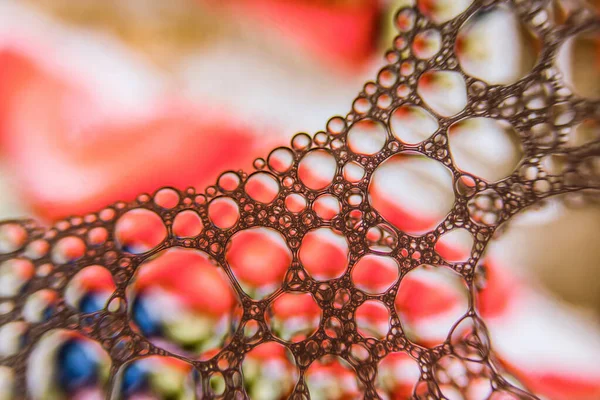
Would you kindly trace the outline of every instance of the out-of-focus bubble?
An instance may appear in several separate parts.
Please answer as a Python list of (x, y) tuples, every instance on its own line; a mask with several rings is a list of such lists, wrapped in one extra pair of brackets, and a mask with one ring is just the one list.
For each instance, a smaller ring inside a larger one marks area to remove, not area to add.
[(43, 289), (29, 295), (23, 308), (23, 316), (26, 321), (34, 323), (45, 322), (51, 318), (55, 311), (55, 309), (59, 299), (59, 295), (56, 291), (48, 289)]
[(2, 325), (0, 328), (0, 356), (5, 357), (13, 356), (23, 349), (26, 343), (26, 335), (29, 327), (27, 323), (22, 321), (15, 321)]
[(459, 30), (456, 42), (456, 51), (460, 65), (467, 74), (485, 81), (490, 84), (513, 84), (531, 70), (537, 60), (540, 49), (540, 42), (521, 22), (514, 11), (504, 5), (478, 10)]
[(26, 230), (21, 226), (15, 223), (5, 223), (0, 226), (0, 254), (4, 254), (13, 252), (19, 249), (24, 246), (28, 236)]
[(12, 400), (14, 395), (14, 384), (15, 378), (13, 370), (9, 367), (4, 366), (0, 366), (0, 400)]
[(558, 53), (556, 62), (559, 69), (562, 73), (567, 83), (576, 94), (585, 98), (597, 100), (600, 96), (600, 67), (598, 64), (598, 54), (600, 51), (600, 30), (596, 29), (594, 30), (588, 30), (575, 35), (564, 42), (561, 46)]
[(209, 257), (206, 253), (196, 250), (176, 248), (163, 251), (140, 265), (127, 291), (127, 297), (132, 327), (154, 343), (175, 353), (193, 358), (205, 358), (212, 350), (222, 347), (230, 333), (237, 302), (229, 281), (225, 274)]
[(104, 349), (96, 342), (76, 332), (60, 329), (47, 332), (36, 344), (28, 360), (27, 379), (27, 385), (29, 393), (34, 400), (45, 400), (67, 398), (75, 399), (80, 398), (104, 398), (108, 393), (108, 383), (111, 359)]
[(570, 135), (566, 144), (569, 147), (575, 147), (584, 146), (591, 143), (591, 142), (600, 140), (600, 121), (596, 120), (588, 119), (583, 121), (579, 124), (572, 130)]
[(74, 262), (82, 257), (86, 250), (86, 246), (83, 240), (78, 237), (72, 236), (61, 238), (52, 250), (51, 257), (53, 262), (59, 264), (66, 264)]
[(10, 259), (0, 264), (0, 295), (7, 297), (14, 296), (20, 293), (21, 291), (34, 275), (34, 266), (29, 260), (23, 259)]
[(165, 399), (190, 400), (194, 399), (194, 388), (193, 366), (177, 358), (162, 356), (148, 356), (137, 359), (122, 366), (117, 374), (117, 383), (112, 394), (116, 399), (129, 400), (146, 399), (151, 400)]
[(360, 395), (360, 391), (357, 378), (355, 372), (349, 364), (344, 360), (338, 357), (332, 356), (325, 356), (312, 363), (306, 373), (306, 384), (310, 393), (310, 398), (317, 400), (339, 400), (351, 398), (358, 398)]
[(275, 299), (267, 312), (269, 324), (274, 335), (286, 341), (297, 342), (304, 340), (315, 332), (320, 325), (321, 311), (313, 297), (310, 293), (296, 292), (286, 292)]
[(102, 227), (91, 228), (87, 235), (87, 244), (93, 247), (96, 246), (100, 246), (104, 244), (107, 240), (109, 236), (109, 233), (106, 228)]
[(86, 313), (90, 313), (99, 311), (105, 308), (109, 299), (110, 299), (116, 288), (112, 275), (108, 270), (101, 266), (96, 265), (84, 268), (73, 277), (67, 286), (65, 292), (65, 299), (67, 304), (81, 312)]
[(246, 391), (250, 398), (254, 400), (278, 400), (291, 395), (297, 381), (299, 375), (296, 367), (293, 361), (293, 356), (287, 348), (276, 342), (262, 343), (246, 354), (242, 367)]

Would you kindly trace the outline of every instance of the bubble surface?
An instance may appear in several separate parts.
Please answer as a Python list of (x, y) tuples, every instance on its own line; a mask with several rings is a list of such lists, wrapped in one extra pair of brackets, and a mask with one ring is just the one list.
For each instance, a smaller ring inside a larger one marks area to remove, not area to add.
[(384, 339), (389, 331), (390, 323), (390, 314), (384, 303), (376, 300), (367, 300), (356, 309), (355, 316), (357, 326), (357, 330), (359, 334), (366, 338), (371, 337), (378, 339)]
[(351, 274), (354, 285), (365, 292), (374, 294), (386, 292), (399, 277), (399, 265), (392, 257), (377, 255), (366, 255), (359, 260), (353, 268)]
[(454, 116), (464, 109), (467, 104), (467, 98), (466, 85), (464, 79), (459, 73), (451, 71), (427, 71), (419, 79), (417, 88), (417, 92), (427, 105), (436, 113), (441, 116), (447, 117)]
[(177, 214), (173, 222), (173, 234), (180, 238), (186, 238), (198, 236), (201, 232), (203, 228), (203, 224), (201, 219), (197, 212), (190, 210), (185, 210)]
[(410, 144), (417, 144), (429, 138), (438, 129), (439, 125), (437, 119), (421, 107), (408, 105), (403, 105), (395, 110), (392, 115), (390, 121), (391, 130), (395, 137), (405, 143)]
[(327, 399), (336, 400), (341, 400), (347, 398), (355, 398), (360, 396), (360, 392), (357, 378), (352, 368), (349, 363), (338, 357), (326, 356), (311, 364), (307, 371), (306, 376), (306, 382), (311, 399), (323, 400)]
[(478, 10), (459, 30), (456, 42), (456, 51), (459, 63), (464, 71), (471, 76), (481, 79), (490, 84), (511, 84), (521, 78), (532, 69), (536, 61), (539, 50), (539, 41), (525, 26), (519, 19), (515, 11), (504, 5)]
[(235, 308), (237, 301), (227, 276), (210, 258), (207, 254), (197, 250), (178, 248), (171, 248), (160, 253), (155, 257), (141, 264), (127, 290), (128, 311), (132, 328), (148, 338), (150, 342), (167, 349), (176, 354), (196, 358), (209, 357), (211, 350), (220, 348), (229, 334)]
[[(468, 292), (466, 284), (459, 274), (448, 268), (423, 265), (409, 272), (401, 281), (396, 299), (396, 308), (407, 337), (414, 342), (424, 345), (429, 346), (443, 342), (449, 334), (453, 324), (465, 314), (468, 308)], [(419, 301), (419, 299), (427, 299), (427, 301)]]
[(373, 207), (389, 222), (397, 228), (411, 234), (417, 234), (425, 232), (441, 222), (452, 207), (454, 200), (452, 177), (449, 170), (439, 163), (419, 155), (407, 154), (401, 154), (390, 158), (378, 167), (373, 175), (369, 189), (370, 201)]
[(306, 234), (302, 240), (299, 252), (299, 257), (304, 267), (315, 279), (322, 280), (330, 279), (339, 277), (346, 269), (348, 262), (348, 255), (349, 249), (347, 241), (343, 235), (329, 228), (320, 228), (311, 231)]
[(347, 138), (349, 147), (354, 153), (365, 155), (373, 155), (382, 149), (385, 144), (387, 137), (387, 133), (383, 124), (377, 121), (369, 119), (364, 119), (357, 122), (350, 127)]
[(298, 342), (304, 340), (315, 332), (320, 324), (320, 320), (321, 310), (310, 293), (298, 292), (286, 292), (274, 300), (267, 313), (270, 327), (272, 332), (278, 337), (286, 341), (293, 342)]
[(255, 297), (262, 297), (270, 294), (281, 286), (284, 277), (292, 261), (292, 254), (283, 236), (273, 229), (260, 227), (244, 230), (237, 233), (231, 238), (226, 255), (226, 259), (235, 277), (245, 291)]
[(193, 398), (195, 390), (194, 385), (193, 366), (177, 358), (162, 356), (147, 356), (128, 363), (121, 367), (118, 373), (118, 383), (112, 395), (120, 399), (137, 399), (141, 398), (154, 399), (159, 399), (172, 397), (184, 399)]
[(510, 124), (505, 121), (486, 118), (470, 118), (458, 122), (450, 126), (448, 134), (450, 150), (454, 164), (461, 170), (479, 177), (487, 181), (493, 182), (505, 178), (514, 171), (523, 156), (523, 150), (518, 135)]
[(66, 287), (65, 292), (65, 299), (67, 304), (76, 309), (84, 313), (92, 313), (104, 309), (116, 288), (112, 274), (105, 268), (99, 265), (86, 267), (77, 273), (70, 281)]
[(331, 195), (325, 194), (318, 197), (313, 204), (313, 208), (316, 214), (321, 218), (325, 220), (330, 220), (340, 213), (341, 207), (339, 200), (335, 197)]
[(111, 359), (107, 352), (96, 342), (76, 332), (62, 329), (57, 329), (46, 333), (35, 346), (28, 360), (27, 385), (30, 396), (34, 399), (61, 398), (76, 398), (83, 396), (105, 397), (109, 392), (108, 384)]
[[(164, 188), (110, 205), (94, 213), (66, 218), (47, 228), (28, 219), (0, 222), (0, 353), (0, 399), (9, 398), (258, 398), (262, 399), (435, 398), (555, 398), (555, 389), (524, 378), (518, 362), (497, 364), (511, 353), (538, 360), (533, 347), (522, 348), (486, 313), (503, 308), (514, 292), (482, 258), (491, 240), (516, 213), (554, 199), (571, 208), (595, 203), (600, 180), (596, 64), (589, 61), (596, 48), (597, 15), (574, 0), (546, 7), (535, 2), (407, 1), (393, 16), (396, 34), (385, 55), (385, 64), (362, 88), (347, 113), (330, 119), (314, 136), (298, 132), (287, 147), (277, 147), (267, 156), (258, 154), (250, 170), (224, 171), (208, 188)], [(514, 332), (526, 331), (530, 319), (509, 324)], [(571, 385), (560, 394), (571, 399)]]
[(245, 190), (249, 197), (258, 202), (268, 204), (272, 202), (277, 196), (279, 192), (279, 181), (273, 176), (266, 172), (257, 172), (249, 177), (245, 185)]
[(245, 380), (245, 389), (251, 400), (252, 399), (278, 400), (292, 394), (299, 375), (296, 367), (293, 361), (293, 355), (287, 348), (276, 342), (268, 342), (257, 346), (247, 353), (243, 363), (242, 368)]
[(417, 58), (422, 59), (429, 59), (436, 55), (441, 49), (442, 43), (442, 37), (439, 31), (434, 29), (429, 29), (418, 33), (415, 37), (413, 41), (413, 52)]
[(600, 99), (600, 70), (597, 66), (596, 56), (600, 48), (600, 29), (593, 29), (582, 32), (571, 37), (562, 44), (557, 56), (557, 66), (563, 74), (565, 81), (574, 92), (580, 96), (591, 99)]
[(211, 201), (208, 208), (208, 216), (211, 221), (216, 227), (224, 229), (232, 228), (238, 221), (240, 217), (239, 206), (234, 200), (228, 197), (220, 197)]
[(417, 2), (420, 11), (427, 17), (437, 24), (441, 24), (450, 20), (456, 17), (467, 9), (474, 0), (421, 0)]
[(324, 150), (315, 150), (306, 154), (301, 160), (298, 167), (298, 177), (303, 184), (310, 189), (317, 190), (323, 189), (329, 186), (332, 182), (337, 170), (337, 166), (336, 159), (328, 152)]
[(144, 253), (153, 249), (159, 245), (166, 238), (167, 234), (166, 228), (161, 218), (155, 213), (146, 209), (134, 209), (123, 214), (118, 220), (115, 226), (115, 238), (123, 250), (130, 253), (137, 254)]
[(443, 234), (438, 240), (435, 247), (436, 251), (446, 260), (452, 262), (463, 262), (468, 260), (471, 254), (474, 242), (473, 235), (467, 230), (463, 228), (457, 228)]

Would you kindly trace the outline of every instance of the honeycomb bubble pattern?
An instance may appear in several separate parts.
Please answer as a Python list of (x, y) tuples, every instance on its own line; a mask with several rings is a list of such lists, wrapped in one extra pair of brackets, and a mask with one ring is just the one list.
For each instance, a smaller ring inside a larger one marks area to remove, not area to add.
[[(444, 392), (466, 395), (467, 385), (451, 379), (450, 369), (458, 364), (471, 382), (487, 382), (486, 398), (536, 398), (504, 378), (476, 307), (481, 256), (495, 231), (514, 214), (550, 196), (572, 192), (589, 193), (600, 187), (600, 140), (580, 147), (565, 146), (579, 122), (600, 119), (599, 102), (572, 94), (555, 65), (556, 54), (565, 39), (599, 26), (598, 16), (581, 6), (561, 21), (550, 13), (552, 1), (501, 1), (542, 44), (539, 59), (530, 71), (512, 85), (490, 85), (463, 72), (454, 46), (460, 28), (472, 15), (499, 4), (476, 0), (450, 15), (435, 16), (427, 1), (400, 9), (394, 18), (399, 32), (376, 81), (366, 83), (347, 116), (330, 118), (325, 130), (310, 136), (298, 133), (289, 147), (274, 149), (267, 159), (256, 159), (254, 172), (228, 171), (203, 192), (162, 188), (153, 195), (143, 194), (130, 203), (119, 202), (97, 213), (66, 219), (45, 230), (32, 221), (4, 221), (0, 227), (0, 246), (3, 287), (0, 302), (0, 324), (11, 339), (0, 359), (1, 368), (11, 380), (13, 398), (46, 398), (28, 386), (32, 367), (29, 361), (39, 341), (53, 330), (75, 344), (88, 339), (102, 348), (104, 366), (110, 356), (109, 375), (98, 379), (107, 398), (119, 398), (119, 372), (171, 360), (188, 397), (207, 399), (243, 399), (249, 396), (243, 373), (249, 353), (269, 342), (283, 346), (294, 362), (287, 375), (276, 382), (290, 391), (281, 397), (311, 399), (307, 382), (311, 368), (329, 357), (356, 377), (350, 396), (369, 399), (392, 398), (395, 394), (378, 383), (378, 367), (385, 358), (400, 355), (416, 363), (420, 373), (412, 391), (412, 398), (431, 399), (446, 398)], [(217, 349), (202, 359), (162, 348), (132, 327), (126, 293), (140, 264), (174, 246), (194, 250), (208, 256), (229, 280), (239, 303), (229, 319), (234, 321)], [(411, 236), (389, 223), (369, 201), (370, 182), (376, 168), (391, 157), (406, 153), (442, 164), (452, 175), (454, 202), (444, 219), (426, 233)], [(467, 310), (448, 331), (445, 341), (428, 347), (409, 339), (395, 303), (400, 283), (409, 272), (423, 265), (452, 270), (464, 283), (469, 297)], [(511, 175), (492, 183), (459, 170), (452, 160), (448, 132), (452, 123), (471, 117), (503, 119), (517, 132), (524, 156)], [(237, 281), (226, 256), (230, 240), (240, 231), (265, 227), (283, 237), (292, 255), (279, 286), (259, 296), (250, 296)], [(402, 107), (418, 107), (437, 121), (421, 141), (402, 142), (391, 127), (394, 112)], [(367, 283), (356, 284), (352, 274), (359, 260), (370, 255), (388, 256), (391, 279), (370, 291)], [(466, 97), (454, 102), (435, 99), (432, 106), (420, 96), (419, 84), (426, 78), (437, 83), (428, 71), (442, 71), (456, 91), (466, 87)], [(315, 243), (324, 243), (333, 262), (330, 270), (321, 271), (318, 279), (304, 266), (300, 251), (304, 236), (324, 233)], [(438, 238), (457, 229), (470, 232), (474, 242), (466, 260), (449, 263), (438, 251)], [(67, 293), (78, 273), (91, 265), (110, 273), (107, 282), (86, 289), (85, 299), (69, 300)], [(287, 327), (286, 314), (273, 315), (286, 294), (311, 306), (311, 317), (281, 333), (275, 327)], [(377, 338), (365, 334), (357, 318), (368, 305), (389, 320), (383, 333), (381, 321), (372, 321)], [(547, 167), (547, 157), (561, 158), (560, 172)], [(420, 43), (429, 40), (428, 48), (417, 50)]]

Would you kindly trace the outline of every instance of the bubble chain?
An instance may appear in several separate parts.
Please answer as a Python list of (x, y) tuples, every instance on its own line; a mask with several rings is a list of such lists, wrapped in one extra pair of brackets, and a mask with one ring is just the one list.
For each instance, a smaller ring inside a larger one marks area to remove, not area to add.
[[(347, 116), (330, 118), (325, 129), (311, 136), (301, 133), (293, 137), (290, 147), (275, 148), (266, 159), (256, 159), (253, 172), (228, 171), (203, 192), (163, 188), (152, 195), (143, 194), (130, 203), (120, 202), (92, 214), (64, 219), (46, 231), (31, 221), (4, 221), (0, 227), (0, 335), (4, 341), (0, 363), (10, 398), (68, 399), (70, 383), (38, 366), (60, 345), (73, 340), (87, 343), (106, 361), (106, 373), (95, 378), (106, 398), (127, 398), (128, 368), (143, 359), (167, 358), (183, 365), (191, 386), (190, 399), (244, 399), (250, 395), (243, 368), (248, 353), (267, 343), (275, 343), (289, 353), (295, 381), (283, 398), (311, 399), (307, 377), (314, 365), (329, 365), (334, 359), (355, 377), (359, 399), (392, 398), (394, 390), (381, 383), (381, 365), (398, 354), (418, 366), (418, 379), (408, 395), (419, 399), (445, 399), (449, 390), (469, 399), (472, 382), (485, 382), (485, 398), (537, 398), (513, 379), (508, 379), (492, 348), (484, 321), (477, 312), (478, 283), (486, 271), (480, 260), (495, 231), (518, 212), (549, 197), (565, 193), (591, 200), (600, 186), (600, 142), (596, 136), (583, 144), (575, 139), (578, 126), (600, 123), (599, 100), (581, 95), (568, 86), (555, 60), (566, 40), (600, 30), (599, 17), (582, 6), (560, 15), (547, 1), (475, 1), (439, 10), (425, 1), (401, 9), (394, 15), (398, 34), (375, 81), (366, 83)], [(166, 256), (186, 255), (230, 287), (235, 299), (220, 333), (194, 350), (179, 351), (148, 336), (133, 318), (133, 285), (140, 270)], [(469, 303), (441, 343), (425, 345), (417, 340), (396, 299), (405, 276), (425, 267), (427, 271), (443, 270), (460, 281)], [(487, 84), (462, 50), (469, 45), (469, 30), (477, 32), (480, 19), (495, 12), (512, 14), (540, 52), (527, 72), (510, 83)], [(425, 231), (385, 208), (385, 171), (413, 165), (416, 171), (438, 171), (452, 198), (444, 216)], [(454, 148), (452, 131), (460, 132), (469, 119), (510, 131), (521, 159), (507, 175), (490, 180), (469, 171)], [(243, 235), (261, 231), (284, 250), (282, 258), (289, 257), (276, 288), (256, 290), (237, 272), (229, 252), (237, 239), (245, 252)], [(85, 306), (71, 288), (86, 269), (92, 267), (111, 282), (111, 291), (100, 307)], [(316, 304), (316, 327), (289, 327), (277, 314), (286, 295), (295, 304)], [(465, 261), (450, 261), (439, 253), (438, 240), (454, 230), (468, 231), (473, 245)], [(358, 281), (362, 260), (370, 256), (397, 271), (380, 289)], [(347, 250), (345, 261), (323, 272), (305, 247), (318, 252), (324, 242)], [(360, 318), (381, 312), (388, 317), (382, 329), (361, 330)], [(455, 369), (462, 368), (466, 382), (452, 377)]]

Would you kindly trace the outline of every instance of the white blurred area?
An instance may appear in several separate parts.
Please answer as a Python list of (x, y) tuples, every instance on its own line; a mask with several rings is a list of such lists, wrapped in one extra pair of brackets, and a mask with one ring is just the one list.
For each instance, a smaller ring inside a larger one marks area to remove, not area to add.
[(502, 352), (508, 360), (518, 360), (524, 367), (539, 371), (548, 370), (548, 365), (559, 364), (560, 369), (580, 378), (589, 377), (593, 382), (598, 380), (597, 369), (600, 352), (600, 282), (597, 278), (600, 266), (600, 249), (598, 245), (600, 234), (600, 206), (597, 201), (584, 204), (569, 201), (569, 195), (563, 195), (543, 202), (514, 216), (500, 231), (497, 238), (491, 241), (486, 255), (501, 267), (506, 267), (528, 287), (527, 292), (506, 294), (512, 297), (508, 318), (487, 318), (486, 322), (496, 349)]
[[(151, 113), (164, 93), (176, 93), (186, 101), (197, 104), (205, 114), (226, 110), (266, 135), (278, 135), (284, 145), (297, 132), (313, 133), (323, 129), (330, 116), (346, 114), (364, 82), (375, 77), (384, 59), (379, 55), (353, 73), (340, 73), (294, 51), (286, 41), (265, 32), (248, 21), (238, 21), (183, 0), (171, 2), (131, 1), (118, 5), (112, 2), (105, 15), (87, 23), (88, 13), (103, 9), (103, 2), (84, 1), (88, 6), (68, 6), (64, 0), (0, 1), (0, 46), (20, 46), (35, 56), (43, 57), (40, 47), (55, 52), (50, 65), (62, 74), (99, 94), (99, 108), (114, 116), (121, 108), (125, 119), (136, 113)], [(596, 203), (570, 208), (556, 199), (550, 199), (542, 205), (517, 216), (489, 246), (488, 255), (525, 281), (532, 295), (514, 319), (524, 327), (519, 330), (503, 321), (498, 324), (499, 338), (493, 339), (509, 351), (520, 350), (513, 358), (520, 362), (529, 353), (541, 363), (560, 363), (563, 355), (554, 348), (569, 340), (569, 354), (577, 365), (592, 367), (600, 355), (600, 245), (600, 206)], [(19, 199), (10, 181), (0, 168), (0, 219), (22, 217), (32, 214)], [(182, 28), (180, 44), (169, 48), (169, 42), (177, 43), (178, 33), (153, 43), (153, 26), (168, 18)], [(477, 44), (493, 50), (493, 59), (499, 59), (516, 35), (507, 34), (481, 40)], [(517, 69), (523, 67), (515, 58), (525, 51), (527, 64), (532, 64), (531, 55), (520, 47), (510, 61)], [(499, 81), (514, 79), (505, 71), (475, 71), (483, 75), (495, 72)], [(496, 32), (505, 30), (504, 14), (492, 21)], [(140, 21), (128, 22), (135, 15)], [(138, 27), (125, 28), (130, 22)], [(476, 160), (485, 164), (488, 159)]]
[(580, 307), (579, 313), (594, 317), (592, 310), (596, 311), (596, 319), (600, 309), (600, 280), (594, 279), (600, 267), (600, 249), (598, 245), (600, 234), (600, 206), (592, 202), (585, 204), (569, 206), (568, 195), (555, 198), (551, 198), (542, 203), (522, 212), (514, 217), (505, 227), (497, 239), (492, 242), (488, 250), (488, 256), (498, 260), (503, 265), (515, 267), (515, 273), (525, 275), (535, 275), (547, 291), (560, 294), (564, 299)]
[[(380, 55), (351, 73), (341, 73), (291, 47), (293, 43), (262, 27), (204, 6), (202, 2), (190, 0), (163, 2), (148, 0), (101, 2), (90, 0), (75, 3), (61, 0), (37, 0), (25, 1), (7, 0), (0, 3), (0, 49), (15, 47), (34, 59), (43, 60), (43, 65), (59, 76), (65, 77), (94, 94), (95, 108), (86, 117), (86, 124), (103, 121), (103, 112), (113, 120), (123, 121), (142, 118), (162, 106), (163, 98), (175, 94), (179, 101), (194, 104), (204, 113), (226, 113), (251, 126), (261, 135), (277, 135), (284, 146), (295, 133), (323, 130), (330, 116), (347, 113), (355, 96), (369, 77), (373, 77), (383, 61)], [(17, 206), (20, 202), (9, 180), (4, 178), (0, 168), (0, 185), (4, 189), (0, 201), (0, 218), (24, 217), (28, 214), (27, 210)], [(73, 105), (75, 113), (85, 112), (79, 105)]]

